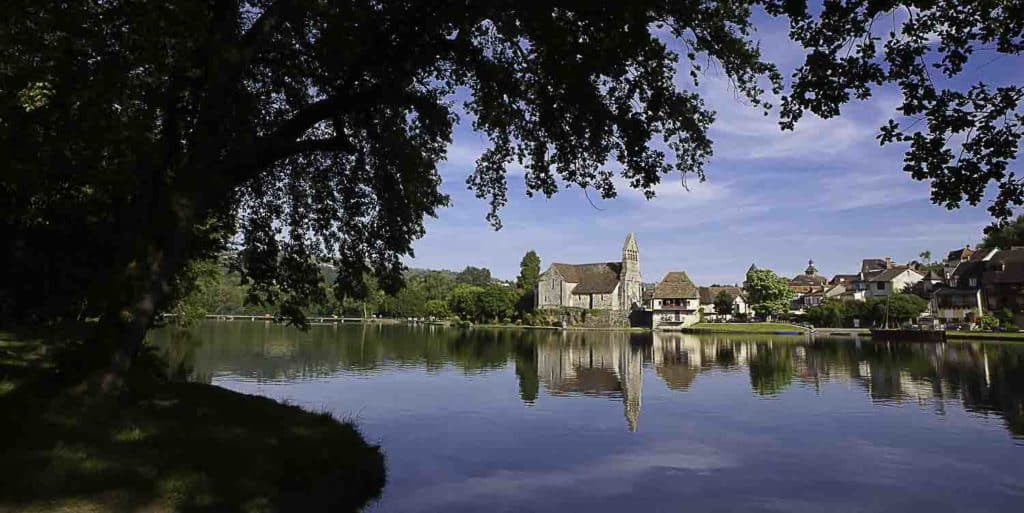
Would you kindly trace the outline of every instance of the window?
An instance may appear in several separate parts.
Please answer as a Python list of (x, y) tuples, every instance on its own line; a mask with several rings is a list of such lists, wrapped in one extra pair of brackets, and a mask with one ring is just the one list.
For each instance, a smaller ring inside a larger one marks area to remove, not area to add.
[(876, 286), (877, 290), (885, 290), (885, 283), (883, 282), (878, 282)]
[(957, 287), (958, 280), (957, 277), (952, 277), (950, 280), (950, 285), (953, 287)]
[(972, 287), (976, 287), (977, 285), (977, 279), (974, 277), (970, 277), (969, 280), (969, 286)]

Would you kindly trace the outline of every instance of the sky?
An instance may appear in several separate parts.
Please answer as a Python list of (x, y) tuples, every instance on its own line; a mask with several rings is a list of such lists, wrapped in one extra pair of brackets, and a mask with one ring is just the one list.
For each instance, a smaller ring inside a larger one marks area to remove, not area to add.
[[(415, 257), (405, 260), (410, 267), (458, 270), (470, 265), (489, 268), (496, 278), (514, 279), (525, 251), (536, 250), (545, 270), (552, 262), (579, 263), (619, 260), (625, 235), (633, 231), (639, 244), (641, 271), (645, 282), (657, 282), (669, 271), (685, 271), (699, 285), (740, 283), (751, 263), (789, 277), (803, 272), (811, 258), (821, 274), (856, 273), (862, 259), (890, 257), (901, 263), (913, 260), (926, 249), (937, 259), (953, 249), (976, 244), (990, 219), (985, 208), (991, 196), (978, 206), (949, 211), (929, 201), (929, 184), (915, 181), (902, 170), (903, 145), (880, 146), (875, 138), (879, 127), (893, 115), (901, 97), (897, 88), (877, 88), (872, 100), (847, 104), (840, 117), (822, 121), (808, 112), (793, 132), (782, 132), (778, 126), (777, 110), (768, 117), (736, 98), (722, 75), (711, 71), (698, 89), (717, 118), (710, 131), (715, 153), (705, 168), (707, 180), (701, 184), (691, 175), (684, 189), (680, 175), (664, 176), (652, 201), (628, 187), (619, 187), (619, 197), (605, 201), (592, 191), (589, 200), (579, 188), (563, 189), (550, 199), (526, 197), (521, 168), (509, 169), (509, 203), (500, 213), (504, 227), (496, 232), (485, 219), (489, 206), (465, 187), (477, 156), (487, 147), (486, 137), (473, 131), (466, 116), (456, 129), (446, 162), (440, 164), (444, 192), (451, 196), (452, 205), (426, 221), (426, 235), (413, 245)], [(777, 64), (786, 77), (804, 60), (802, 51), (788, 40), (786, 22), (759, 18), (757, 35), (766, 59)], [(1024, 81), (1021, 60), (980, 60), (967, 67), (966, 80)]]

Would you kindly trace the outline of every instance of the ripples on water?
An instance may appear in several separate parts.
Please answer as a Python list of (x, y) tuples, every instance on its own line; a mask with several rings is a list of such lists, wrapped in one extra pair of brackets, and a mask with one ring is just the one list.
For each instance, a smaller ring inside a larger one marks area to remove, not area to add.
[(388, 456), (389, 482), (378, 511), (522, 511), (694, 510), (1017, 511), (1024, 502), (1024, 344), (877, 344), (846, 339), (806, 340), (802, 338), (523, 330), (465, 330), (418, 326), (347, 325), (316, 327), (307, 332), (261, 323), (205, 323), (189, 332), (166, 330), (153, 334), (176, 376), (279, 399), (357, 420), (368, 439), (381, 442)]

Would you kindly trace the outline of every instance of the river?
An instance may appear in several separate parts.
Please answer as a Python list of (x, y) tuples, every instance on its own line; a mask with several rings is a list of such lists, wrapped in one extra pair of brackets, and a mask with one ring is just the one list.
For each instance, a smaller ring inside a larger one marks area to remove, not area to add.
[(369, 441), (384, 447), (389, 479), (381, 500), (369, 508), (378, 512), (487, 511), (531, 512), (714, 511), (1019, 511), (1024, 502), (1024, 345), (995, 343), (887, 344), (841, 338), (810, 341), (801, 337), (442, 328), (425, 326), (347, 324), (315, 327), (306, 332), (262, 322), (206, 322), (188, 331), (156, 330), (151, 340), (165, 354), (174, 376), (280, 400), (355, 421)]

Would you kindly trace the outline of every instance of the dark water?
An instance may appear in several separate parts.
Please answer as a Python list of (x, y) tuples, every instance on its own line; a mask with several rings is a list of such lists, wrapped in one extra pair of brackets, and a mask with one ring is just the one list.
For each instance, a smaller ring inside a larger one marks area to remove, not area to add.
[(163, 330), (154, 337), (175, 367), (192, 379), (247, 393), (263, 395), (357, 420), (368, 440), (384, 446), (390, 479), (374, 511), (808, 511), (1024, 511), (1024, 344), (875, 344), (842, 339), (809, 341), (784, 337), (661, 335), (600, 332), (561, 332), (354, 325), (315, 328), (307, 333), (263, 323), (207, 323), (187, 333)]

